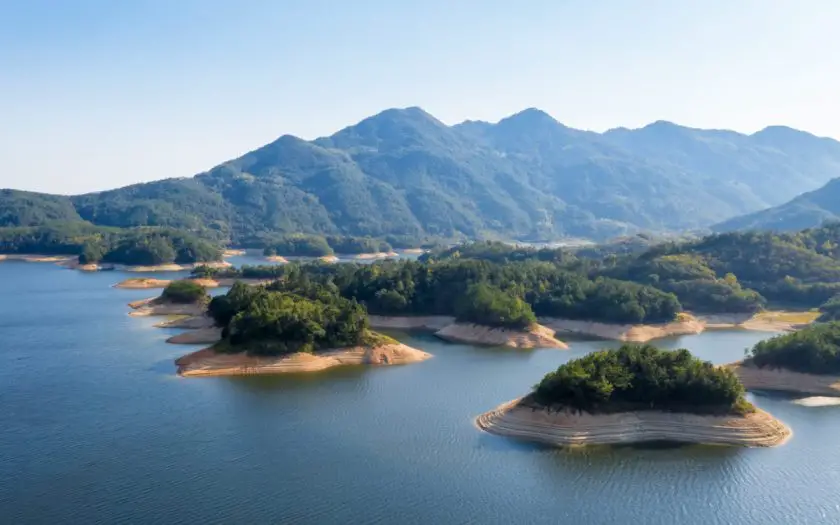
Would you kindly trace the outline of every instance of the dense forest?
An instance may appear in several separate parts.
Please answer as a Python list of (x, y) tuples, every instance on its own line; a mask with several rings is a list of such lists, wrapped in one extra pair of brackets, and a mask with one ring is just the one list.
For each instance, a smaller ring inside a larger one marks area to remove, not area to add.
[[(289, 264), (282, 266), (245, 268), (241, 270), (197, 268), (194, 275), (209, 276), (275, 278), (285, 282), (314, 282), (335, 287), (341, 296), (362, 303), (371, 313), (394, 315), (451, 315), (473, 321), (495, 319), (488, 324), (512, 326), (532, 322), (532, 315), (632, 323), (669, 321), (674, 319), (681, 308), (679, 301), (672, 295), (648, 286), (605, 278), (588, 279), (585, 275), (564, 270), (551, 263), (533, 261), (499, 264), (488, 261), (469, 259), (451, 259), (443, 261), (384, 261), (371, 264)], [(479, 291), (483, 308), (493, 305), (494, 314), (465, 306), (465, 296), (476, 298)], [(471, 291), (472, 285), (487, 285)]]
[(190, 263), (221, 260), (222, 253), (221, 246), (185, 232), (164, 228), (138, 228), (126, 229), (97, 227), (86, 223), (77, 222), (56, 224), (42, 227), (28, 227), (0, 228), (0, 253), (31, 253), (57, 255), (78, 255), (81, 263), (109, 263), (133, 265), (152, 265), (168, 263)]
[(529, 399), (550, 409), (569, 408), (597, 413), (636, 410), (659, 410), (698, 413), (744, 413), (754, 410), (744, 399), (744, 389), (734, 372), (697, 359), (687, 350), (665, 351), (650, 345), (626, 344), (617, 349), (598, 351), (568, 362), (546, 375), (535, 387)]
[(840, 374), (840, 322), (829, 322), (812, 325), (795, 332), (778, 336), (758, 343), (752, 348), (749, 354), (749, 360), (758, 367), (782, 368), (798, 372), (817, 374)]
[(169, 302), (184, 304), (191, 304), (210, 300), (205, 287), (197, 283), (190, 280), (176, 280), (167, 285), (164, 289), (161, 295), (162, 299)]
[(390, 252), (393, 248), (387, 241), (368, 237), (338, 236), (324, 236), (300, 234), (290, 234), (292, 235), (276, 236), (263, 240), (265, 255), (297, 256), (316, 257), (337, 254), (352, 254)]
[(364, 307), (351, 300), (340, 297), (332, 288), (310, 283), (293, 288), (287, 282), (284, 289), (270, 289), (235, 283), (227, 294), (213, 297), (207, 309), (217, 325), (223, 328), (223, 340), (214, 348), (224, 352), (246, 352), (256, 355), (280, 355), (298, 352), (316, 352), (323, 349), (337, 348), (371, 343), (379, 336), (369, 332), (367, 316)]

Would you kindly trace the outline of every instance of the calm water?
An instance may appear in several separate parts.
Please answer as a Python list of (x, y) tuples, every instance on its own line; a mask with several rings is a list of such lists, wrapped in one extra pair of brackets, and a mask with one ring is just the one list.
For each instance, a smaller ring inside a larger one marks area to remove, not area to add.
[[(0, 274), (0, 523), (420, 523), (719, 524), (795, 524), (840, 523), (840, 407), (806, 408), (782, 398), (756, 397), (755, 402), (792, 426), (796, 435), (787, 445), (773, 449), (733, 449), (709, 447), (632, 448), (562, 451), (513, 442), (476, 431), (471, 422), (475, 415), (523, 393), (547, 371), (602, 344), (575, 342), (570, 350), (517, 351), (444, 344), (429, 336), (399, 335), (403, 341), (433, 353), (436, 358), (411, 366), (374, 369), (355, 368), (302, 377), (177, 379), (171, 360), (190, 348), (163, 343), (174, 332), (151, 327), (155, 320), (128, 318), (125, 302), (150, 295), (149, 291), (115, 290), (109, 286), (125, 277), (117, 273), (84, 274), (47, 264), (3, 263)], [(667, 346), (684, 346), (715, 363), (734, 360), (762, 335), (746, 332), (718, 332), (666, 342)]]

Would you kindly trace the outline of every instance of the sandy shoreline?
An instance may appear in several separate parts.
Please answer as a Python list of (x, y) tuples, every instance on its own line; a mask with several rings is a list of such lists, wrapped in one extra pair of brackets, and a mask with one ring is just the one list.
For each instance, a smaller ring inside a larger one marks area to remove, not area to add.
[(536, 325), (527, 329), (519, 330), (492, 327), (466, 323), (453, 323), (435, 332), (436, 336), (447, 341), (495, 346), (505, 346), (513, 348), (569, 348), (565, 343), (555, 338), (555, 331), (544, 326)]
[(226, 376), (315, 372), (339, 366), (362, 365), (384, 366), (405, 364), (423, 361), (433, 356), (425, 352), (397, 343), (368, 347), (353, 347), (321, 352), (317, 354), (297, 353), (285, 356), (273, 357), (257, 357), (244, 354), (220, 354), (209, 348), (188, 354), (176, 360), (179, 375), (187, 377), (198, 376)]
[(276, 263), (288, 263), (288, 260), (283, 256), (278, 255), (274, 255), (272, 256), (265, 256), (264, 259), (269, 262)]
[(58, 264), (65, 263), (75, 260), (78, 260), (78, 256), (70, 255), (53, 255), (31, 254), (0, 254), (0, 262), (5, 261), (39, 262), (40, 263), (54, 263)]
[(213, 344), (221, 340), (222, 336), (222, 329), (217, 327), (201, 327), (203, 328), (189, 329), (182, 333), (172, 336), (165, 341), (171, 344)]
[(618, 341), (642, 343), (655, 339), (683, 335), (692, 335), (701, 333), (704, 329), (704, 324), (693, 318), (689, 318), (683, 321), (675, 321), (670, 323), (654, 324), (617, 324), (578, 320), (574, 320), (555, 318), (540, 318), (538, 322), (560, 334), (567, 333)]
[(792, 433), (789, 428), (766, 412), (760, 410), (744, 416), (717, 416), (655, 411), (638, 411), (613, 414), (592, 415), (587, 413), (551, 412), (520, 405), (520, 399), (515, 399), (477, 417), (475, 423), (480, 429), (493, 434), (556, 446), (593, 445), (609, 445), (660, 441), (757, 447), (779, 446), (789, 439)]
[(134, 317), (155, 316), (183, 315), (190, 316), (203, 316), (206, 308), (205, 304), (201, 303), (193, 303), (183, 304), (164, 301), (159, 297), (146, 299), (132, 302), (127, 305), (135, 311), (129, 313), (129, 315)]
[(815, 396), (821, 396), (840, 397), (840, 376), (802, 373), (779, 368), (760, 368), (742, 361), (724, 366), (733, 370), (738, 376), (744, 386), (748, 390), (761, 390), (776, 391)]
[[(162, 289), (174, 281), (169, 279), (145, 278), (130, 278), (114, 285), (114, 288), (125, 289)], [(206, 288), (232, 287), (235, 282), (239, 281), (249, 285), (262, 285), (270, 283), (272, 280), (250, 279), (224, 278), (217, 279), (195, 278), (193, 279), (187, 279)]]

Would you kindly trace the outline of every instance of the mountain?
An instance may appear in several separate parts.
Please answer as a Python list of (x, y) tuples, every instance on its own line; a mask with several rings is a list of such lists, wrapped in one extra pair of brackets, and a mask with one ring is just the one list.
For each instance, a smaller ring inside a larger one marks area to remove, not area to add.
[(825, 222), (840, 221), (840, 177), (830, 181), (824, 186), (816, 190), (805, 193), (784, 204), (749, 214), (733, 218), (713, 226), (714, 231), (729, 231), (754, 229), (759, 230), (794, 231), (819, 226)]
[(527, 240), (554, 239), (566, 236), (600, 239), (644, 231), (673, 231), (704, 228), (728, 218), (774, 206), (840, 176), (840, 143), (788, 128), (774, 127), (749, 136), (730, 131), (693, 129), (659, 121), (636, 131), (622, 128), (597, 133), (569, 128), (538, 109), (528, 109), (495, 123), (469, 121), (449, 127), (420, 108), (389, 109), (329, 136), (309, 141), (289, 135), (191, 178), (170, 179), (72, 197), (13, 192), (0, 196), (0, 216), (6, 225), (37, 225), (44, 221), (83, 219), (103, 226), (163, 226), (208, 233), (241, 244), (288, 232), (377, 236), (501, 237)]

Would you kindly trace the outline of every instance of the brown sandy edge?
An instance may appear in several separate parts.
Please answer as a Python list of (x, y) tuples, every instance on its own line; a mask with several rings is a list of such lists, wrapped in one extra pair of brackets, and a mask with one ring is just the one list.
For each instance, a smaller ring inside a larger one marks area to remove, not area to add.
[(814, 396), (840, 397), (840, 376), (802, 373), (780, 368), (757, 367), (747, 362), (739, 361), (724, 366), (734, 371), (747, 390), (760, 390), (775, 391)]
[(643, 411), (596, 415), (585, 413), (549, 412), (520, 405), (521, 397), (503, 404), (475, 418), (474, 423), (479, 429), (492, 434), (555, 446), (613, 445), (649, 442), (675, 442), (696, 444), (753, 447), (766, 447), (782, 445), (790, 439), (793, 433), (789, 427), (766, 412), (759, 409), (754, 413), (743, 416), (714, 416), (654, 411)]
[(654, 339), (684, 335), (691, 335), (698, 334), (704, 331), (705, 327), (704, 323), (692, 317), (685, 320), (659, 324), (617, 324), (547, 317), (538, 319), (540, 323), (560, 334), (566, 333), (571, 334), (576, 334), (603, 339), (627, 342), (644, 343)]
[(0, 254), (0, 262), (5, 261), (20, 261), (27, 262), (50, 263), (55, 263), (59, 264), (63, 263), (67, 263), (78, 259), (78, 256), (72, 255), (54, 255), (32, 254)]
[(538, 324), (524, 330), (516, 330), (465, 323), (453, 323), (435, 332), (436, 336), (447, 341), (496, 346), (505, 346), (513, 348), (556, 348), (565, 349), (569, 346), (555, 338), (555, 331)]
[[(159, 289), (166, 288), (174, 280), (150, 278), (130, 278), (113, 285), (114, 288), (125, 289)], [(234, 283), (238, 281), (248, 285), (264, 285), (270, 283), (270, 280), (252, 279), (242, 279), (228, 278), (214, 279), (197, 278), (193, 279), (186, 279), (207, 288), (231, 287)]]
[(178, 358), (175, 362), (178, 368), (178, 374), (185, 377), (204, 376), (229, 376), (316, 372), (339, 366), (362, 365), (384, 366), (405, 364), (423, 361), (432, 357), (429, 353), (398, 343), (369, 347), (354, 347), (327, 351), (316, 354), (298, 353), (277, 357), (257, 357), (244, 354), (219, 354), (209, 347)]
[(161, 301), (159, 296), (129, 303), (128, 306), (134, 310), (128, 314), (133, 317), (158, 316), (168, 316), (172, 315), (189, 316), (203, 316), (206, 308), (205, 305), (196, 303), (184, 304), (165, 302)]

